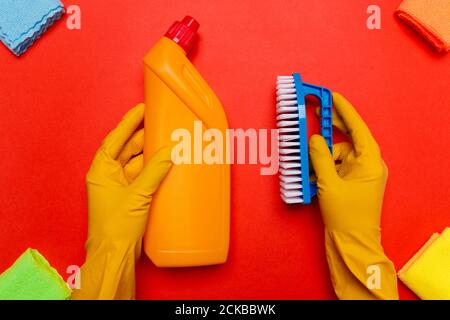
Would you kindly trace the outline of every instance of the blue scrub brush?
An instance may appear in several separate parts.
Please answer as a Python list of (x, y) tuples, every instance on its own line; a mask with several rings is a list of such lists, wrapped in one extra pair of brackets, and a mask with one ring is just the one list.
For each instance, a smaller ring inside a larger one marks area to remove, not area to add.
[(324, 138), (331, 152), (332, 152), (332, 94), (328, 89), (303, 82), (299, 73), (294, 73), (290, 76), (278, 76), (277, 81), (277, 125), (279, 132), (279, 157), (280, 167), (279, 172), (281, 197), (286, 204), (309, 204), (312, 198), (317, 192), (317, 187), (316, 183), (310, 180), (307, 126), (306, 118), (305, 101), (305, 97), (309, 95), (315, 96), (319, 99), (320, 105), (320, 111), (321, 134)]

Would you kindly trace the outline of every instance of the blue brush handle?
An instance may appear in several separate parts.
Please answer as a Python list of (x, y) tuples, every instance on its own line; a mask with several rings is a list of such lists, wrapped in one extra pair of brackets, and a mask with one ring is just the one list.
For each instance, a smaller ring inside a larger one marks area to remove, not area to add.
[(333, 146), (332, 131), (332, 95), (330, 90), (326, 88), (306, 83), (303, 83), (299, 73), (294, 73), (293, 75), (297, 93), (297, 99), (299, 110), (300, 147), (300, 151), (302, 162), (302, 179), (304, 204), (308, 204), (311, 202), (311, 198), (317, 194), (317, 183), (309, 181), (309, 162), (307, 126), (306, 127), (305, 96), (312, 95), (318, 98), (320, 103), (320, 110), (321, 134), (324, 138), (329, 148), (331, 153), (333, 153), (332, 146)]
[(306, 96), (311, 95), (315, 96), (319, 99), (321, 115), (320, 119), (321, 125), (321, 134), (324, 138), (332, 154), (332, 148), (333, 144), (332, 135), (332, 95), (330, 90), (323, 87), (317, 86), (311, 84), (303, 83), (303, 91)]

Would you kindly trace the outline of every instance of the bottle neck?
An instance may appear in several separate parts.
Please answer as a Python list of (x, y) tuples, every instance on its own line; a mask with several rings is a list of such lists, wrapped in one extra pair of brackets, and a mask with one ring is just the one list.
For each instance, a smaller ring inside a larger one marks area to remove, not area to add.
[(195, 44), (198, 37), (197, 32), (199, 27), (199, 23), (193, 18), (187, 15), (181, 22), (179, 21), (174, 22), (167, 32), (166, 31), (165, 37), (169, 38), (180, 46), (188, 54)]

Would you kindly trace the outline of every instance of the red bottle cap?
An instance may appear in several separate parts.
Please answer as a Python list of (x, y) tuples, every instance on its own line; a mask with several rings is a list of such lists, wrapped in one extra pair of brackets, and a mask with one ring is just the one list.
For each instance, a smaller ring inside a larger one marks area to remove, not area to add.
[(182, 47), (187, 54), (191, 50), (195, 43), (197, 39), (197, 31), (199, 28), (199, 23), (193, 18), (189, 16), (185, 16), (181, 22), (178, 21), (174, 22), (165, 35), (168, 38), (172, 40)]

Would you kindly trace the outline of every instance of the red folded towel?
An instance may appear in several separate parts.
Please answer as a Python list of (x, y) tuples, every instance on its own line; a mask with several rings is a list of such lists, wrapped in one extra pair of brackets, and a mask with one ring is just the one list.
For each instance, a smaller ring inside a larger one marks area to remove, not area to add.
[(450, 50), (450, 0), (404, 0), (400, 5), (396, 11), (396, 15), (425, 37), (438, 51), (443, 52)]

